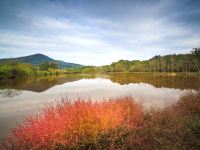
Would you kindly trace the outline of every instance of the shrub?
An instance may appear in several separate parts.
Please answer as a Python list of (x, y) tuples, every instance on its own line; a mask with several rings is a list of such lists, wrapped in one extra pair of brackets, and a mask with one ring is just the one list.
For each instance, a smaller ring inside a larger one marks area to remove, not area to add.
[(109, 149), (114, 148), (119, 148), (125, 145), (124, 143), (128, 137), (128, 133), (131, 131), (136, 131), (139, 127), (143, 119), (143, 114), (140, 106), (137, 102), (136, 104), (131, 97), (126, 97), (124, 98), (120, 98), (113, 100), (98, 102), (92, 102), (89, 100), (83, 100), (79, 99), (73, 103), (68, 100), (59, 102), (56, 106), (50, 105), (39, 115), (32, 116), (25, 119), (24, 123), (13, 130), (13, 131), (6, 141), (5, 146), (8, 149), (63, 149), (78, 149), (105, 148)]
[(4, 65), (2, 66), (0, 66), (0, 79), (9, 78), (13, 78), (13, 67), (12, 66)]
[(144, 116), (143, 128), (137, 133), (139, 137), (143, 138), (143, 142), (139, 145), (140, 149), (177, 149), (193, 149), (195, 150), (200, 149), (200, 92), (190, 92), (192, 93), (187, 93), (181, 97), (177, 103), (173, 105), (160, 110), (158, 109), (152, 110)]
[(26, 64), (10, 64), (12, 65), (8, 64), (10, 65), (5, 64), (5, 65), (0, 66), (0, 79), (8, 79), (12, 78), (21, 77), (29, 75), (33, 75), (34, 73), (34, 69), (32, 65)]

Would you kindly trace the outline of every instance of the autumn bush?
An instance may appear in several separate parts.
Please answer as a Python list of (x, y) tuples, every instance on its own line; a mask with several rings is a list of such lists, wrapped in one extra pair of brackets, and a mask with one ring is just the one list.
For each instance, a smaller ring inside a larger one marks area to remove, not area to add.
[[(79, 99), (72, 103), (70, 100), (63, 100), (59, 102), (56, 106), (50, 105), (39, 115), (31, 116), (25, 119), (25, 120), (22, 124), (15, 128), (4, 144), (4, 148), (9, 149), (77, 149), (111, 149), (122, 148), (127, 140), (130, 132), (135, 131), (139, 128), (141, 123), (143, 119), (143, 113), (140, 104), (136, 103), (131, 97), (127, 97), (123, 98), (119, 98), (114, 100), (111, 99), (107, 101), (97, 102), (93, 102), (90, 100), (85, 100)], [(135, 141), (140, 141), (140, 139), (135, 139)]]

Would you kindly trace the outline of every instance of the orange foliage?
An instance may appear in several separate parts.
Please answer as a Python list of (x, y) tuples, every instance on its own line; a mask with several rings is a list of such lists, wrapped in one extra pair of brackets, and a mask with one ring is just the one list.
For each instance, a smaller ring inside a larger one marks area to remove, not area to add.
[(97, 102), (93, 102), (90, 100), (84, 100), (78, 99), (77, 101), (73, 102), (63, 100), (56, 105), (57, 106), (50, 105), (39, 115), (26, 118), (23, 124), (14, 129), (11, 135), (8, 137), (6, 145), (8, 149), (12, 149), (14, 147), (18, 149), (53, 149), (57, 145), (63, 145), (67, 147), (73, 146), (82, 141), (88, 138), (92, 139), (91, 138), (95, 139), (100, 134), (119, 127), (123, 127), (127, 129), (132, 131), (138, 128), (143, 120), (143, 115), (140, 104), (136, 103), (131, 97), (125, 97), (123, 98), (111, 99), (107, 101)]

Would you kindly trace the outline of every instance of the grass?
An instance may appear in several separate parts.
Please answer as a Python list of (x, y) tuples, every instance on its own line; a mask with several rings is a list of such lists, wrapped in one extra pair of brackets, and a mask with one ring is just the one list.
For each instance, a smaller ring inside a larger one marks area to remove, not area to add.
[(8, 138), (7, 138), (2, 146), (6, 149), (70, 149), (74, 150), (99, 149), (139, 149), (143, 150), (160, 149), (174, 150), (181, 149), (193, 149), (195, 150), (200, 149), (200, 92), (190, 93), (185, 95), (175, 104), (162, 109), (153, 109), (148, 112), (144, 112), (140, 104), (136, 102), (130, 97), (111, 99), (107, 101), (93, 102), (89, 100), (83, 100), (79, 99), (74, 102), (70, 102), (69, 100), (61, 100), (56, 106), (50, 105), (44, 109), (40, 115), (32, 116), (25, 119), (24, 123), (15, 128)]
[(140, 146), (141, 149), (165, 149), (169, 150), (174, 149), (172, 150), (183, 149), (193, 149), (195, 150), (200, 149), (200, 96), (200, 92), (195, 93), (188, 93), (183, 96), (177, 103), (164, 109), (160, 110), (152, 110), (144, 116), (144, 128), (137, 134), (143, 137), (143, 142)]

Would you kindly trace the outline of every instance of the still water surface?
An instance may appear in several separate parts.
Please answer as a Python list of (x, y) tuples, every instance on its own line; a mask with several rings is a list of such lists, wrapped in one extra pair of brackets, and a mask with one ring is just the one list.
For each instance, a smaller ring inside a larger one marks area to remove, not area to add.
[(10, 129), (16, 126), (16, 122), (22, 121), (24, 117), (31, 114), (36, 113), (49, 102), (54, 102), (61, 99), (63, 97), (67, 97), (71, 99), (80, 98), (87, 98), (89, 97), (93, 100), (100, 100), (114, 97), (125, 96), (133, 96), (135, 100), (141, 102), (145, 108), (154, 107), (164, 107), (170, 105), (174, 103), (185, 93), (189, 91), (195, 91), (200, 89), (200, 76), (197, 75), (193, 76), (177, 75), (179, 76), (172, 76), (149, 74), (144, 74), (135, 73), (131, 74), (115, 74), (99, 76), (73, 75), (56, 76), (35, 78), (31, 78), (23, 79), (12, 81), (1, 81), (0, 84), (0, 138), (5, 137), (10, 131)]

